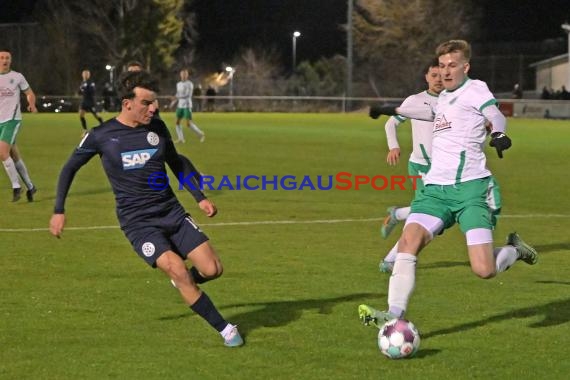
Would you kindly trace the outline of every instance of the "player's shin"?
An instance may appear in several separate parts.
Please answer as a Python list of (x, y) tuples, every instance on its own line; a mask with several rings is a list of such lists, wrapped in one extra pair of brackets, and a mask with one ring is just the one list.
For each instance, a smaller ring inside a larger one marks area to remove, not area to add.
[(389, 312), (396, 316), (403, 317), (408, 305), (408, 302), (415, 286), (415, 274), (417, 258), (415, 255), (401, 252), (397, 254), (392, 274), (390, 278), (388, 296)]
[(503, 247), (495, 248), (494, 253), (496, 264), (496, 269), (497, 273), (503, 272), (509, 269), (514, 263), (517, 259), (518, 255), (515, 247), (511, 246), (505, 246)]

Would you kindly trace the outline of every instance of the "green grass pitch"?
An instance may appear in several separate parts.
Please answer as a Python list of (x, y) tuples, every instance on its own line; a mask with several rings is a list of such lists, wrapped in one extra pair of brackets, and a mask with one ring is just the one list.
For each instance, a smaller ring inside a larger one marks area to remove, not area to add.
[[(186, 307), (166, 277), (138, 258), (118, 228), (109, 184), (96, 157), (78, 173), (67, 201), (67, 227), (62, 239), (52, 238), (47, 231), (58, 172), (80, 138), (80, 124), (76, 114), (25, 114), (18, 144), (38, 189), (35, 203), (10, 203), (11, 191), (6, 175), (0, 175), (0, 251), (2, 258), (0, 289), (0, 379), (483, 379), (566, 379), (570, 370), (570, 276), (568, 144), (570, 130), (566, 121), (510, 119), (508, 132), (514, 144), (500, 161), (493, 150), (488, 150), (488, 164), (501, 183), (504, 211), (494, 236), (498, 246), (513, 229), (540, 251), (540, 262), (532, 268), (521, 262), (492, 280), (480, 280), (470, 273), (464, 240), (456, 226), (437, 239), (419, 256), (416, 289), (406, 316), (418, 326), (423, 340), (417, 358), (393, 362), (379, 354), (376, 328), (359, 325), (356, 309), (361, 302), (385, 308), (388, 277), (378, 272), (378, 262), (397, 240), (400, 228), (387, 240), (382, 240), (378, 231), (387, 206), (409, 204), (411, 191), (377, 191), (368, 186), (355, 190), (219, 190), (206, 192), (221, 210), (213, 220), (202, 215), (189, 194), (177, 190), (178, 196), (212, 240), (225, 265), (224, 277), (203, 286), (225, 317), (238, 325), (247, 342), (241, 349), (226, 349), (217, 333)], [(397, 167), (387, 167), (383, 120), (373, 121), (363, 114), (195, 114), (195, 121), (208, 135), (203, 145), (186, 129), (186, 144), (176, 146), (205, 173), (213, 176), (260, 175), (330, 176), (342, 171), (364, 175), (405, 175), (410, 135), (409, 125), (400, 129), (403, 158)], [(174, 114), (162, 115), (173, 131)]]

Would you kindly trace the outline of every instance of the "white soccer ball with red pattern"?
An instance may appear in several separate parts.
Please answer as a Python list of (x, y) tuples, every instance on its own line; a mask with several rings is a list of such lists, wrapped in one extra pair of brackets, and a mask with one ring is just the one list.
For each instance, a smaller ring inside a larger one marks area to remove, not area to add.
[(404, 319), (392, 319), (384, 324), (380, 330), (378, 336), (378, 344), (381, 351), (384, 355), (391, 359), (399, 359), (413, 356), (418, 351), (420, 343), (420, 336), (418, 330), (412, 322)]

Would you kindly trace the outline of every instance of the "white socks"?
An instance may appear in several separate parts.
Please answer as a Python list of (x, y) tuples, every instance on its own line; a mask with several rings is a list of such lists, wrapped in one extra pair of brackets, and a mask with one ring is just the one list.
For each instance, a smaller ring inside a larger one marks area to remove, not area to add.
[(396, 258), (398, 247), (398, 242), (396, 242), (396, 244), (394, 246), (385, 257), (383, 260), (385, 262), (393, 262), (397, 259)]
[(31, 190), (34, 186), (32, 182), (26, 167), (22, 159), (21, 159), (14, 163), (17, 171), (21, 177), (29, 190)]
[(12, 184), (12, 188), (21, 188), (21, 185), (18, 177), (18, 173), (14, 162), (12, 158), (10, 156), (7, 160), (3, 161), (3, 164), (7, 174)]
[(399, 317), (403, 316), (407, 308), (408, 302), (415, 286), (415, 273), (417, 258), (416, 256), (408, 253), (397, 253), (395, 263), (389, 283), (388, 298), (389, 312)]
[(397, 220), (400, 221), (406, 220), (409, 215), (410, 215), (411, 211), (411, 207), (409, 206), (407, 207), (397, 208), (395, 211), (395, 215)]
[(226, 327), (220, 332), (220, 335), (225, 339), (230, 335), (232, 331), (236, 326), (229, 323), (228, 323)]
[(177, 124), (176, 127), (175, 126), (178, 141), (182, 141), (181, 142), (185, 141), (182, 127), (181, 126)]
[(190, 127), (197, 135), (201, 137), (204, 136), (204, 132), (203, 131), (199, 129), (197, 125), (191, 121), (190, 122)]
[(506, 271), (511, 267), (518, 258), (518, 254), (515, 247), (511, 246), (505, 246), (503, 247), (499, 247), (494, 249), (494, 253), (496, 264), (496, 269), (497, 273)]

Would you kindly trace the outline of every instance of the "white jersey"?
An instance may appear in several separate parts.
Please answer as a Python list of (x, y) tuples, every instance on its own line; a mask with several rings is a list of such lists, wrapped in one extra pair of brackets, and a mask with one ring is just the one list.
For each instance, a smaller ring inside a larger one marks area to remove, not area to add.
[(10, 71), (4, 74), (0, 74), (0, 122), (5, 122), (11, 120), (22, 120), (20, 105), (20, 95), (22, 91), (26, 91), (30, 87), (24, 76), (20, 73), (15, 71)]
[(486, 138), (485, 119), (481, 111), (488, 106), (497, 104), (496, 100), (484, 81), (467, 79), (459, 88), (450, 92), (445, 90), (440, 93), (436, 107), (433, 128), (432, 155), (432, 165), (424, 180), (425, 184), (450, 185), (490, 176), (491, 172), (486, 166), (486, 157), (483, 151)]
[(194, 87), (192, 82), (188, 80), (184, 81), (179, 81), (176, 86), (176, 97), (178, 101), (177, 108), (187, 108), (192, 109), (192, 101), (191, 99), (193, 91), (193, 87)]
[[(411, 119), (413, 148), (409, 161), (415, 163), (423, 165), (429, 165), (431, 160), (432, 141), (433, 129), (433, 122), (414, 119)], [(426, 91), (424, 91), (417, 94), (411, 95), (403, 101), (401, 107), (428, 107), (432, 111), (435, 107), (439, 96), (431, 94)], [(398, 148), (397, 140), (395, 136), (388, 136), (388, 141), (389, 149)], [(396, 126), (407, 119), (405, 116), (397, 115), (392, 117), (397, 120)]]

